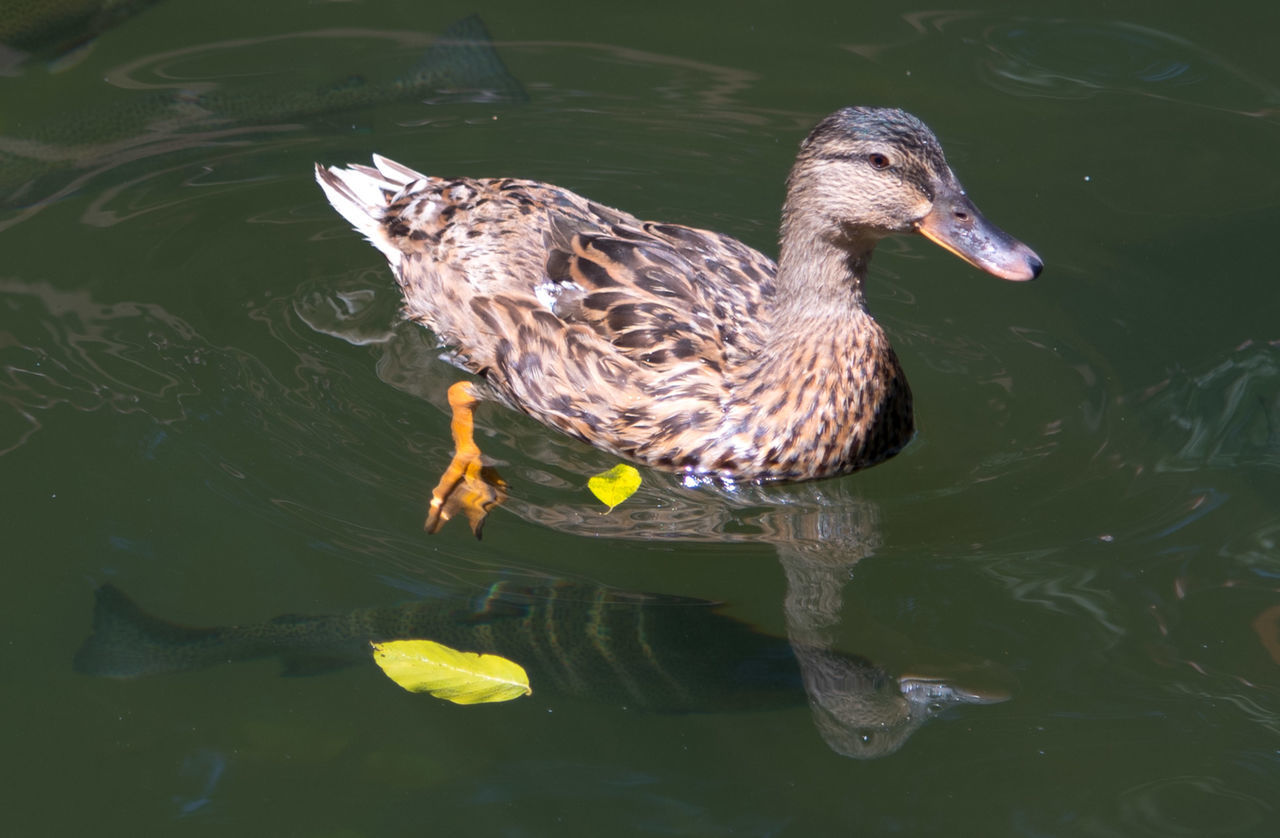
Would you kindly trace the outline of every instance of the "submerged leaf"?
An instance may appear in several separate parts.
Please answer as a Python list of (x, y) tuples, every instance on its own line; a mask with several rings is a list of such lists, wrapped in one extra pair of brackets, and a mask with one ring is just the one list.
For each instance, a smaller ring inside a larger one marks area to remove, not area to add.
[(638, 470), (628, 464), (619, 464), (611, 469), (591, 477), (588, 482), (588, 487), (593, 494), (611, 510), (635, 493), (641, 484), (641, 478)]
[(470, 704), (507, 701), (531, 693), (527, 672), (518, 664), (500, 656), (458, 651), (430, 640), (397, 640), (371, 644), (375, 661), (389, 678), (410, 692), (427, 692), (434, 696), (458, 704)]

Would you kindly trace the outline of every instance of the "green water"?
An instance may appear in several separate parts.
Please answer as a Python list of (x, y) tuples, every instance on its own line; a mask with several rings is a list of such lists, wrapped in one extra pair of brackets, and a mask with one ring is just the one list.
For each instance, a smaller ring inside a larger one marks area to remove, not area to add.
[[(141, 85), (325, 84), (411, 66), (435, 32), (479, 11), (527, 102), (421, 102), (203, 126), (198, 141), (135, 144), (75, 167), (46, 167), (24, 192), (12, 157), (0, 170), (0, 480), (7, 570), (0, 614), (8, 835), (818, 835), (940, 832), (991, 835), (1270, 835), (1277, 820), (1280, 746), (1280, 301), (1274, 264), (1280, 89), (1271, 5), (1237, 16), (1185, 2), (1131, 15), (1101, 1), (935, 13), (858, 4), (597, 7), (525, 3), (200, 3), (166, 0), (103, 34), (83, 61), (52, 75), (39, 60), (0, 82), (0, 140), (36, 137), (98, 103), (129, 102)], [(311, 162), (360, 162), (376, 151), (433, 174), (526, 176), (552, 181), (641, 216), (719, 229), (771, 253), (785, 174), (800, 138), (820, 116), (844, 104), (898, 105), (928, 121), (978, 206), (1045, 259), (1042, 279), (1018, 286), (984, 276), (921, 240), (886, 241), (871, 267), (870, 305), (891, 336), (916, 393), (919, 435), (903, 455), (864, 473), (826, 483), (729, 496), (646, 471), (642, 491), (606, 518), (583, 486), (613, 460), (493, 405), (480, 411), (481, 440), (514, 488), (477, 543), (462, 525), (423, 535), (424, 498), (450, 453), (444, 389), (457, 376), (418, 329), (395, 323), (396, 293), (382, 258), (335, 216), (311, 178)], [(828, 745), (809, 708), (669, 716), (540, 691), (509, 705), (460, 708), (401, 692), (373, 668), (286, 679), (267, 661), (120, 682), (75, 674), (70, 661), (89, 630), (95, 585), (110, 580), (159, 614), (191, 624), (253, 623), (283, 613), (340, 613), (444, 590), (465, 598), (500, 578), (561, 578), (724, 601), (726, 612), (780, 636), (808, 618), (786, 608), (801, 560), (817, 563), (836, 611), (823, 636), (899, 675), (930, 667), (981, 673), (1010, 700), (947, 709), (882, 759), (850, 760)]]

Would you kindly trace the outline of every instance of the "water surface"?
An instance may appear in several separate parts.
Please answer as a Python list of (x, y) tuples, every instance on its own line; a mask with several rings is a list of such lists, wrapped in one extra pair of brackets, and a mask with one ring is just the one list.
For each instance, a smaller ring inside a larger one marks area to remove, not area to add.
[[(825, 3), (801, 14), (767, 4), (561, 9), (540, 4), (290, 3), (239, 8), (166, 0), (103, 32), (81, 61), (54, 73), (39, 55), (5, 78), (0, 133), (0, 461), (9, 572), (2, 621), (13, 833), (394, 835), (423, 829), (501, 835), (803, 835), (940, 831), (995, 835), (1264, 835), (1275, 821), (1280, 751), (1280, 311), (1270, 236), (1280, 222), (1275, 186), (1280, 83), (1264, 5), (1237, 19), (1188, 2), (1125, 18), (1103, 3), (949, 12)], [(604, 518), (584, 483), (613, 460), (493, 405), (481, 410), (482, 441), (514, 487), (479, 543), (461, 526), (422, 535), (423, 498), (450, 452), (444, 390), (457, 377), (421, 330), (397, 322), (395, 287), (379, 257), (333, 213), (312, 181), (311, 162), (360, 162), (376, 151), (435, 174), (528, 176), (553, 181), (640, 216), (720, 229), (772, 253), (785, 172), (806, 129), (829, 110), (852, 103), (906, 107), (930, 124), (983, 212), (1036, 249), (1048, 266), (1036, 284), (1000, 284), (918, 240), (885, 242), (872, 265), (869, 300), (899, 352), (916, 394), (920, 434), (903, 455), (864, 473), (812, 486), (727, 494), (646, 471), (641, 493)], [(196, 625), (254, 623), (284, 613), (340, 613), (442, 592), (463, 600), (498, 579), (561, 579), (724, 601), (724, 611), (776, 636), (806, 631), (899, 677), (920, 670), (983, 672), (1009, 700), (951, 707), (878, 759), (849, 759), (829, 744), (802, 694), (790, 709), (671, 716), (542, 692), (508, 705), (464, 709), (400, 692), (372, 668), (285, 679), (266, 661), (125, 682), (81, 676), (70, 665), (90, 626), (94, 585), (110, 580), (162, 615)], [(160, 90), (198, 107), (200, 91), (329, 91), (389, 83), (455, 21), (479, 11), (523, 97), (460, 93), (324, 110), (271, 106), (157, 128), (144, 97)], [(816, 573), (826, 581), (830, 613), (798, 625), (787, 598)], [(80, 116), (101, 107), (145, 110), (114, 129)], [(68, 161), (61, 149), (112, 144)]]

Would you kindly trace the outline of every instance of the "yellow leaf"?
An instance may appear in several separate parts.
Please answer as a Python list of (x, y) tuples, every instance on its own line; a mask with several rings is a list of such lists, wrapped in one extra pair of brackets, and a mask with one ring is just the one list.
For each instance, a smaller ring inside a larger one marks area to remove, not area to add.
[(470, 704), (506, 701), (531, 693), (527, 673), (520, 665), (500, 656), (458, 651), (430, 640), (397, 640), (371, 644), (375, 661), (389, 678), (409, 692), (427, 692), (434, 696), (458, 704)]
[(641, 484), (640, 474), (633, 466), (620, 464), (611, 469), (591, 477), (588, 482), (588, 487), (595, 496), (611, 510), (634, 494)]

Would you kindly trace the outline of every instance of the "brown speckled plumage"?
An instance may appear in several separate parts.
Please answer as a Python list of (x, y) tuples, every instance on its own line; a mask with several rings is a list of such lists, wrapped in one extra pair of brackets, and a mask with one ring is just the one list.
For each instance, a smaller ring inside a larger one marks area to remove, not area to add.
[(374, 167), (317, 168), (317, 178), (336, 208), (387, 256), (403, 291), (408, 315), (432, 329), (485, 384), (487, 394), (557, 429), (622, 457), (664, 469), (738, 480), (797, 480), (835, 476), (880, 462), (903, 448), (913, 433), (911, 392), (889, 340), (864, 307), (863, 278), (875, 241), (891, 233), (921, 232), (979, 267), (1009, 279), (1029, 279), (1040, 271), (1033, 252), (987, 224), (964, 196), (932, 133), (914, 117), (897, 110), (847, 108), (824, 119), (804, 141), (788, 182), (779, 264), (728, 236), (678, 225), (646, 222), (549, 184), (517, 179), (432, 178), (377, 156)]

